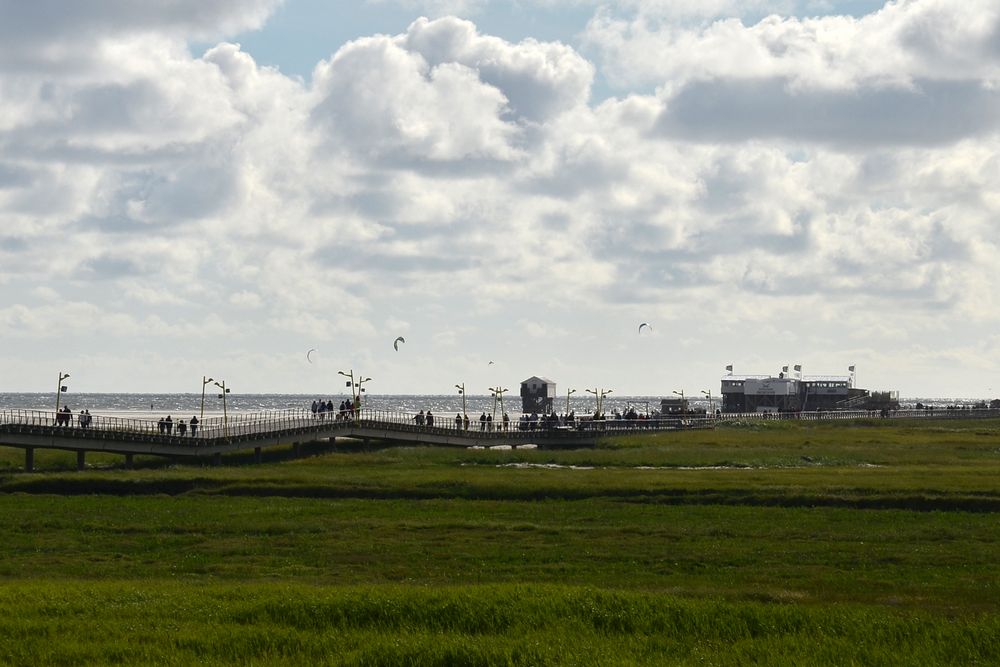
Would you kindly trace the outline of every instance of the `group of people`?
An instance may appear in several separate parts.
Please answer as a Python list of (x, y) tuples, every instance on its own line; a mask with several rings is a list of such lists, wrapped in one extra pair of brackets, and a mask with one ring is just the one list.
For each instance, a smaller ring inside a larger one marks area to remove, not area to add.
[[(186, 435), (190, 427), (190, 436), (195, 436), (200, 422), (196, 416), (192, 416), (188, 425), (183, 419), (176, 423), (178, 434), (182, 436)], [(159, 433), (170, 435), (173, 433), (174, 423), (171, 416), (169, 414), (166, 418), (162, 418), (158, 421)]]
[[(73, 411), (68, 406), (64, 406), (57, 411), (55, 418), (56, 426), (70, 426), (73, 420)], [(81, 410), (78, 416), (78, 424), (80, 428), (87, 428), (91, 426), (92, 418), (88, 410)]]
[[(424, 411), (422, 410), (413, 417), (416, 426), (422, 426), (433, 427), (435, 424), (435, 418), (433, 414), (430, 410)], [(494, 431), (494, 422), (493, 415), (483, 412), (478, 420), (480, 423), (480, 431)], [(467, 414), (463, 416), (461, 413), (456, 413), (454, 420), (454, 428), (458, 430), (469, 430), (471, 422)], [(503, 413), (500, 424), (496, 426), (496, 430), (509, 430), (510, 420), (508, 413)]]
[(429, 410), (425, 413), (422, 409), (418, 414), (414, 416), (414, 420), (417, 426), (423, 426), (434, 427), (434, 414)]
[(73, 416), (72, 410), (68, 407), (64, 406), (56, 412), (55, 419), (56, 426), (68, 426), (71, 424)]
[(360, 409), (360, 405), (353, 402), (352, 399), (348, 398), (340, 403), (339, 408), (335, 408), (333, 401), (329, 400), (325, 401), (321, 399), (314, 400), (311, 405), (311, 411), (314, 417), (321, 419), (325, 419), (327, 414), (335, 415), (335, 418), (339, 420), (346, 420), (350, 418), (353, 413)]

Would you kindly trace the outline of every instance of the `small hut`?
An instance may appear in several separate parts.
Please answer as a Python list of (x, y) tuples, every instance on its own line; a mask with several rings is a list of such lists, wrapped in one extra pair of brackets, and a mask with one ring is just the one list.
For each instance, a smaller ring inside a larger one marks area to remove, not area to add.
[(522, 401), (522, 412), (527, 413), (547, 414), (553, 411), (556, 394), (556, 383), (549, 379), (535, 376), (521, 382), (520, 394)]

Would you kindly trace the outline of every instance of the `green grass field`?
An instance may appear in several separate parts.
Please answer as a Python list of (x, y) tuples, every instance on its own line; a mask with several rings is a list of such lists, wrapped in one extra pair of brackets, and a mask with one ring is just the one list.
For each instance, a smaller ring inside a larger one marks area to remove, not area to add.
[(76, 473), (74, 454), (36, 451), (37, 473), (21, 473), (22, 451), (0, 448), (0, 662), (7, 664), (362, 664), (376, 665), (611, 664), (1000, 664), (1000, 421), (777, 423), (619, 439), (582, 451), (504, 451), (315, 445), (314, 456), (294, 460), (286, 449), (268, 452), (261, 466), (239, 455), (214, 468), (142, 459), (137, 470), (124, 470), (121, 457), (88, 455), (89, 470)]

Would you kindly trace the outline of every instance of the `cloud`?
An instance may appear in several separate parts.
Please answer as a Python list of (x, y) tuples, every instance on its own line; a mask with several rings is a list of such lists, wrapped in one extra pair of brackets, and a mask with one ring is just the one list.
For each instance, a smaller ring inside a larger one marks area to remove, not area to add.
[[(486, 374), (482, 359), (525, 334), (532, 342), (508, 368), (528, 376), (556, 358), (567, 382), (622, 376), (621, 363), (651, 391), (689, 366), (712, 367), (719, 348), (738, 359), (783, 354), (782, 344), (825, 350), (827, 356), (879, 349), (977, 349), (971, 338), (995, 329), (998, 286), (1000, 179), (991, 33), (965, 7), (924, 0), (891, 4), (870, 16), (705, 21), (692, 4), (607, 3), (588, 28), (588, 38), (623, 93), (596, 104), (589, 96), (596, 66), (565, 43), (502, 40), (458, 18), (417, 19), (402, 34), (363, 36), (338, 48), (306, 82), (261, 65), (236, 43), (220, 42), (199, 55), (189, 52), (188, 36), (255, 24), (220, 2), (212, 19), (155, 18), (147, 25), (123, 11), (85, 48), (54, 25), (37, 53), (21, 47), (19, 64), (0, 58), (0, 214), (0, 331), (16, 345), (9, 354), (72, 362), (72, 344), (156, 350), (194, 365), (167, 369), (163, 382), (182, 387), (200, 355), (261, 363), (250, 373), (271, 388), (306, 389), (281, 355), (315, 347), (337, 351), (336, 364), (381, 368), (395, 391), (422, 390), (425, 371), (471, 380)], [(675, 330), (704, 344), (632, 350), (635, 322), (655, 321), (659, 341)], [(421, 361), (384, 357), (386, 328), (421, 342)], [(760, 3), (719, 3), (712, 11), (753, 13)], [(66, 359), (46, 356), (38, 341), (67, 353)], [(276, 6), (258, 2), (259, 17)]]
[(658, 130), (672, 137), (706, 141), (734, 141), (756, 139), (827, 142), (848, 147), (881, 143), (910, 145), (945, 143), (995, 132), (1000, 52), (995, 47), (1000, 21), (1000, 6), (984, 0), (957, 5), (939, 0), (918, 0), (888, 4), (877, 12), (858, 18), (834, 16), (801, 19), (769, 16), (750, 26), (732, 18), (691, 27), (657, 23), (641, 13), (627, 18), (603, 11), (588, 26), (586, 41), (602, 53), (607, 75), (621, 86), (658, 85), (665, 108)]
[(130, 0), (78, 0), (68, 3), (57, 0), (39, 0), (28, 3), (17, 0), (0, 0), (0, 13), (5, 19), (0, 25), (0, 42), (10, 46), (41, 42), (54, 44), (49, 53), (39, 53), (41, 57), (51, 56), (54, 51), (69, 42), (86, 42), (94, 39), (140, 33), (177, 34), (190, 38), (205, 39), (259, 28), (284, 0), (161, 0), (155, 3), (137, 3)]
[(320, 97), (312, 115), (316, 123), (359, 152), (380, 158), (390, 154), (431, 161), (480, 159), (509, 160), (519, 157), (524, 122), (540, 123), (587, 101), (594, 68), (567, 46), (528, 40), (514, 45), (494, 37), (479, 35), (472, 23), (450, 17), (431, 21), (419, 18), (402, 36), (365, 38), (342, 47), (331, 59), (320, 64), (313, 75), (315, 93)]

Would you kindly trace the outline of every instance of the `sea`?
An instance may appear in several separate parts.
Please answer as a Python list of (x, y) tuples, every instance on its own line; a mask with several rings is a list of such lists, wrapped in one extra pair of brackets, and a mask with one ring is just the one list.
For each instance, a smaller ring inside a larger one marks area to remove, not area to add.
[[(201, 414), (202, 395), (194, 393), (78, 393), (66, 392), (60, 396), (60, 407), (67, 406), (74, 412), (88, 410), (94, 415), (142, 419)], [(451, 415), (463, 412), (463, 397), (459, 395), (394, 395), (366, 394), (362, 400), (365, 408), (396, 413), (414, 414), (422, 410), (441, 415)], [(299, 409), (308, 410), (314, 400), (332, 400), (336, 408), (346, 396), (319, 396), (299, 394), (228, 394), (225, 407), (230, 415)], [(467, 395), (465, 399), (465, 410), (469, 415), (507, 413), (514, 420), (522, 415), (520, 396), (504, 396), (503, 407), (489, 395)], [(56, 404), (56, 393), (0, 393), (0, 410), (15, 409), (54, 411)], [(604, 397), (604, 412), (609, 415), (617, 411), (624, 413), (633, 407), (639, 414), (648, 414), (659, 409), (661, 396), (616, 396), (612, 394)], [(983, 399), (927, 398), (900, 398), (902, 406), (914, 406), (918, 403), (932, 407), (971, 406)], [(569, 409), (580, 415), (591, 414), (596, 410), (595, 396), (579, 392), (569, 398)], [(205, 394), (204, 416), (222, 416), (224, 403), (216, 392)], [(714, 395), (714, 403), (710, 404), (707, 398), (688, 398), (692, 409), (719, 408), (719, 397)], [(567, 402), (564, 395), (555, 399), (555, 410), (561, 413), (566, 410)]]
[[(195, 393), (80, 393), (65, 392), (59, 398), (59, 405), (69, 407), (72, 412), (87, 410), (93, 415), (142, 419), (170, 416), (177, 418), (201, 413), (202, 395)], [(452, 415), (463, 412), (463, 397), (459, 395), (393, 395), (365, 394), (362, 400), (364, 408), (396, 413), (415, 414), (422, 410), (441, 415)], [(298, 394), (227, 394), (225, 409), (231, 415), (296, 409), (309, 410), (314, 400), (332, 400), (336, 408), (349, 395), (321, 396)], [(520, 396), (505, 396), (502, 406), (489, 395), (466, 395), (464, 408), (469, 415), (508, 413), (512, 420), (522, 416)], [(0, 410), (14, 409), (55, 411), (57, 397), (54, 392), (44, 393), (0, 393)], [(604, 413), (626, 412), (631, 408), (646, 414), (659, 409), (661, 396), (616, 396), (608, 395), (603, 400)], [(568, 408), (580, 415), (593, 413), (597, 409), (594, 396), (579, 391), (582, 395), (571, 395)], [(205, 394), (204, 413), (206, 417), (223, 415), (223, 401), (215, 391)], [(564, 395), (555, 399), (555, 410), (565, 412), (567, 401)], [(708, 407), (708, 401), (692, 401), (694, 407)]]

